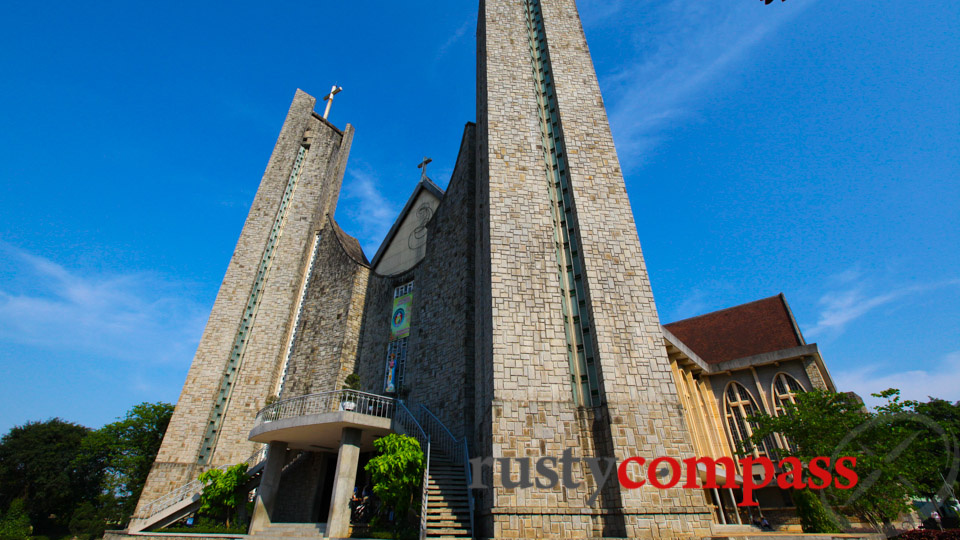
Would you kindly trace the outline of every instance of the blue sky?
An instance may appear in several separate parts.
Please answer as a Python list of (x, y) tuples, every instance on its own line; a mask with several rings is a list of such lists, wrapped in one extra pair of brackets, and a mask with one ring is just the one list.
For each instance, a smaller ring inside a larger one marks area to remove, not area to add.
[[(302, 3), (298, 2), (165, 3), (162, 7), (111, 1), (94, 3), (5, 3), (0, 9), (0, 378), (0, 432), (26, 421), (58, 416), (94, 427), (110, 421), (140, 401), (176, 400), (229, 258), (295, 88), (322, 96), (335, 81), (343, 87), (330, 120), (358, 129), (336, 218), (372, 254), (419, 177), (416, 165), (425, 154), (435, 159), (429, 174), (446, 186), (465, 122), (475, 120), (475, 2)], [(808, 340), (818, 343), (839, 386), (865, 395), (895, 385), (911, 397), (960, 399), (960, 37), (960, 4), (945, 2), (787, 0), (766, 5), (759, 0), (580, 1), (580, 10), (606, 102), (661, 317), (666, 322), (784, 292)]]

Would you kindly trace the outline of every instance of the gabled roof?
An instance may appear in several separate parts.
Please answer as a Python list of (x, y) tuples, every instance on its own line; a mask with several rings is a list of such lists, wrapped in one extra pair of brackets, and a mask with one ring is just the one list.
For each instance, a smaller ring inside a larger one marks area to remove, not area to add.
[(709, 365), (723, 362), (806, 345), (783, 294), (664, 325), (666, 329)]
[(346, 254), (352, 259), (358, 263), (365, 266), (370, 266), (360, 245), (358, 240), (344, 232), (337, 222), (333, 218), (328, 216), (329, 221), (337, 239)]
[(420, 180), (383, 241), (374, 256), (370, 264), (371, 268), (376, 268), (381, 258), (390, 244), (408, 213), (410, 212), (416, 200), (422, 191), (426, 190), (442, 201), (445, 192), (431, 180), (426, 177)]

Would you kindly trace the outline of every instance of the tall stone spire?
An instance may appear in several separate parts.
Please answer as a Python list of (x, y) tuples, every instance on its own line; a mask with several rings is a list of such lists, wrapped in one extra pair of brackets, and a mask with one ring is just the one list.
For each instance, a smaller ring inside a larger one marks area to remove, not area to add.
[[(477, 306), (477, 456), (561, 456), (568, 447), (581, 457), (693, 457), (691, 438), (684, 423), (631, 210), (593, 65), (574, 0), (482, 0), (478, 29), (477, 192), (478, 231)], [(635, 538), (701, 537), (708, 534), (711, 518), (702, 490), (621, 489), (613, 474), (593, 506), (589, 498), (598, 488), (584, 466), (575, 476), (589, 480), (577, 488), (508, 490), (490, 476), (485, 483), (496, 486), (480, 495), (480, 523), (490, 537), (552, 537), (617, 536)]]

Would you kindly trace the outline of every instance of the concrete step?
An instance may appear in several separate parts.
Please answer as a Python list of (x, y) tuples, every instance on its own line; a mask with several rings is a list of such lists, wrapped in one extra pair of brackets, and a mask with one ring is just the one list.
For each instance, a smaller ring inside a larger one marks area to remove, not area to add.
[(440, 528), (436, 529), (428, 529), (427, 536), (432, 538), (438, 536), (461, 538), (469, 538), (470, 534), (468, 530), (464, 528)]
[(454, 513), (469, 512), (469, 506), (466, 501), (460, 502), (453, 502), (449, 503), (445, 501), (428, 501), (428, 515), (432, 513), (447, 511)]
[(249, 536), (249, 540), (280, 540), (284, 539), (311, 540), (320, 539), (325, 537), (326, 524), (308, 523), (276, 523), (268, 526), (262, 530), (255, 533)]
[(446, 501), (462, 501), (466, 502), (468, 499), (466, 492), (461, 494), (428, 494), (428, 502), (437, 501), (437, 502)]
[(441, 520), (458, 521), (465, 523), (469, 522), (469, 510), (463, 511), (449, 511), (434, 513), (430, 513), (428, 510), (427, 519), (429, 521)]

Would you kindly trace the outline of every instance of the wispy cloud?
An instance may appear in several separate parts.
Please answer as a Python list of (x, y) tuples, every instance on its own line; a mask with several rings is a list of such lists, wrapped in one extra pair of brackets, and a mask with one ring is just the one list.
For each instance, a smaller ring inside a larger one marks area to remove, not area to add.
[(818, 0), (805, 0), (777, 5), (775, 10), (756, 2), (730, 2), (726, 0), (705, 0), (698, 2), (676, 0), (660, 3), (592, 2), (583, 2), (581, 9), (588, 29), (629, 34), (625, 46), (634, 48), (628, 55), (642, 59), (613, 73), (601, 74), (612, 126), (621, 159), (627, 167), (641, 165), (671, 129), (694, 118), (700, 105), (724, 80), (723, 75), (757, 53), (765, 38)]
[(399, 208), (395, 203), (384, 196), (380, 189), (378, 179), (371, 173), (362, 169), (350, 171), (348, 180), (343, 186), (342, 197), (348, 204), (341, 205), (346, 214), (347, 223), (342, 223), (349, 233), (356, 236), (368, 257), (372, 257), (380, 245), (399, 213)]
[(185, 287), (165, 281), (155, 275), (143, 273), (89, 275), (72, 271), (48, 259), (34, 255), (0, 242), (0, 258), (13, 277), (0, 285), (0, 342), (22, 344), (50, 350), (81, 352), (109, 358), (152, 364), (175, 362), (189, 363), (201, 335), (206, 317), (206, 309), (188, 296)]
[(894, 303), (896, 301), (944, 287), (960, 285), (960, 280), (949, 280), (935, 283), (921, 284), (912, 284), (881, 288), (875, 285), (872, 279), (864, 276), (859, 270), (851, 269), (831, 278), (830, 281), (835, 284), (819, 301), (821, 308), (816, 324), (805, 333), (810, 337), (826, 335), (835, 336), (843, 332), (847, 325), (879, 307)]
[(710, 306), (706, 294), (700, 289), (694, 288), (673, 311), (671, 321), (664, 321), (666, 322), (677, 321), (707, 313)]
[[(878, 368), (836, 372), (834, 378), (839, 388), (844, 391), (853, 391), (862, 397), (867, 405), (872, 406), (879, 405), (882, 401), (870, 395), (891, 388), (899, 389), (903, 398), (925, 401), (930, 397), (956, 401), (960, 400), (960, 351), (956, 351), (922, 365), (924, 369), (916, 369), (893, 371), (884, 369), (881, 374)], [(912, 367), (917, 367), (916, 362), (909, 362)]]
[(450, 36), (439, 48), (435, 56), (434, 61), (436, 61), (443, 57), (448, 51), (452, 47), (464, 37), (471, 30), (476, 28), (476, 20), (474, 18), (466, 21), (458, 28)]

